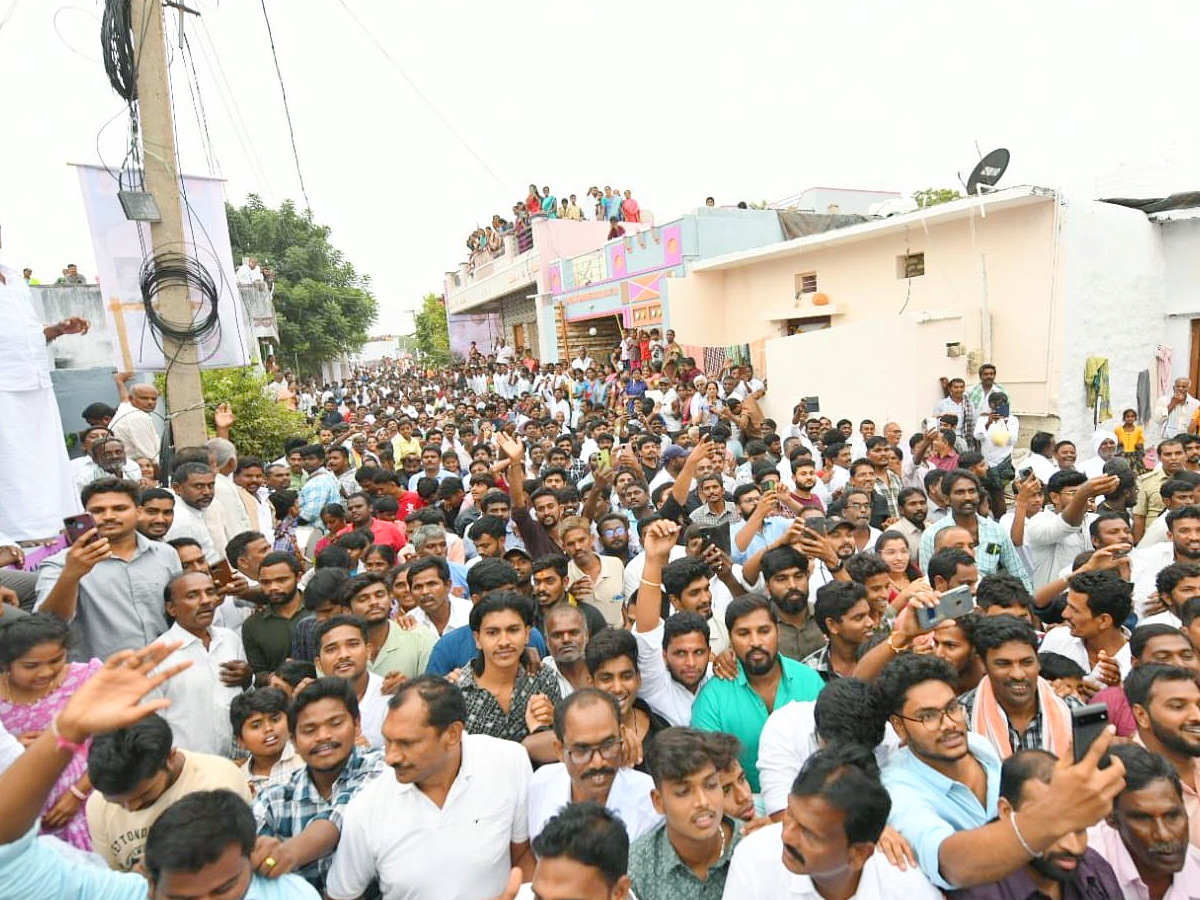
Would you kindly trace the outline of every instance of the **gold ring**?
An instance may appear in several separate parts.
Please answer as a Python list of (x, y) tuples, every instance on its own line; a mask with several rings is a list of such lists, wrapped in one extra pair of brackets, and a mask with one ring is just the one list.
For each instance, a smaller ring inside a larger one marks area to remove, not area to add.
[(269, 868), (273, 868), (277, 865), (277, 861), (272, 857), (268, 856), (264, 861)]

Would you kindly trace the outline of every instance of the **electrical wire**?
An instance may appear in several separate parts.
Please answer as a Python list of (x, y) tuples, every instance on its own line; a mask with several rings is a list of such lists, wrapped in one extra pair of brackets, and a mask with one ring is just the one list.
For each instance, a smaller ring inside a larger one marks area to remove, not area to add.
[(512, 187), (497, 175), (482, 157), (455, 128), (446, 116), (424, 94), (418, 86), (393, 57), (379, 40), (375, 33), (368, 29), (343, 0), (338, 0), (341, 6), (364, 34), (372, 41), (410, 88), (447, 130), (491, 177), (506, 191), (510, 191)]
[(282, 75), (265, 0), (260, 1), (281, 93), (284, 110), (288, 128), (291, 146), (301, 193), (304, 199), (306, 209), (312, 210), (307, 193), (298, 155), (295, 134), (284, 82)]
[[(219, 328), (219, 292), (216, 282), (206, 268), (197, 260), (181, 253), (166, 251), (147, 257), (143, 262), (139, 272), (139, 282), (146, 319), (157, 334), (181, 344), (194, 341), (198, 344), (215, 334)], [(201, 296), (200, 308), (190, 324), (185, 325), (168, 321), (161, 316), (153, 301), (165, 287), (185, 287)]]
[(110, 84), (116, 93), (129, 104), (136, 103), (137, 97), (136, 68), (132, 38), (131, 0), (106, 0), (101, 23), (101, 43), (104, 67)]

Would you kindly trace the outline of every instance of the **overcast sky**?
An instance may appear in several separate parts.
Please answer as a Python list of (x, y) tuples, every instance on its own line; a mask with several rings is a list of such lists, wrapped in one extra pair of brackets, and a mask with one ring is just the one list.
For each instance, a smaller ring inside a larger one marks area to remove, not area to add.
[[(267, 0), (309, 199), (317, 220), (332, 227), (332, 242), (371, 279), (382, 310), (376, 333), (399, 329), (425, 292), (441, 292), (442, 274), (465, 256), (464, 239), (495, 212), (507, 213), (532, 180), (563, 196), (600, 182), (627, 187), (662, 223), (715, 195), (718, 203), (781, 199), (815, 185), (900, 190), (956, 185), (983, 151), (1006, 145), (1014, 157), (1003, 184), (1033, 183), (1092, 192), (1098, 178), (1120, 166), (1171, 157), (1190, 175), (1169, 190), (1200, 190), (1194, 105), (1195, 63), (1177, 40), (1200, 26), (1200, 5), (1193, 2), (991, 2), (719, 3), (666, 0), (600, 4), (578, 0), (496, 2), (343, 0)], [(125, 118), (99, 62), (99, 1), (0, 0), (0, 61), (5, 114), (0, 205), (4, 261), (49, 281), (70, 261), (91, 276), (95, 267), (76, 177), (68, 162), (120, 161)], [(259, 0), (190, 0), (204, 15), (187, 23), (213, 155), (234, 204), (253, 191), (272, 206), (287, 198), (302, 201)], [(175, 46), (172, 70), (183, 170), (209, 172), (180, 51)], [(424, 95), (428, 106), (346, 9), (363, 23)]]

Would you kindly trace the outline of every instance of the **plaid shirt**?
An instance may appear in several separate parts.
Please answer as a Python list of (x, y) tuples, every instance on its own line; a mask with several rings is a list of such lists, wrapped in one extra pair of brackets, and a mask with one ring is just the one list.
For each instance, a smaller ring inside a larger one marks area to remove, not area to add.
[(903, 490), (903, 484), (900, 478), (890, 470), (885, 470), (885, 477), (876, 476), (874, 486), (874, 493), (886, 502), (888, 511), (888, 518), (900, 518), (898, 494)]
[(834, 669), (829, 661), (830, 649), (829, 644), (803, 658), (802, 663), (815, 670), (825, 682), (841, 677)]
[(577, 458), (573, 458), (567, 470), (569, 480), (576, 485), (588, 475), (591, 471), (587, 461)]
[[(1014, 753), (1019, 750), (1038, 749), (1042, 748), (1043, 724), (1043, 716), (1041, 707), (1039, 702), (1036, 714), (1023, 734), (1017, 731), (1002, 708), (1001, 712), (1005, 717), (1010, 745)], [(969, 725), (978, 688), (974, 688), (958, 697), (964, 707), (967, 721)], [(1065, 701), (1070, 708), (1077, 708), (1083, 705), (1073, 697), (1065, 697)]]
[(313, 472), (300, 490), (298, 499), (300, 518), (324, 534), (325, 528), (320, 518), (320, 510), (330, 503), (341, 503), (343, 499), (339, 482), (331, 472), (323, 467)]
[[(365, 783), (386, 769), (382, 753), (378, 750), (355, 747), (334, 783), (328, 799), (322, 797), (310, 778), (307, 765), (295, 770), (279, 782), (265, 786), (253, 801), (253, 808), (258, 834), (286, 840), (296, 836), (315, 820), (326, 819), (340, 829), (345, 807)], [(323, 890), (324, 880), (332, 861), (332, 855), (327, 855), (298, 870), (299, 874), (319, 890)]]
[[(995, 574), (1001, 570), (1020, 579), (1027, 590), (1033, 592), (1033, 586), (1026, 566), (1013, 545), (1007, 529), (994, 519), (986, 518), (976, 514), (978, 544), (975, 548), (975, 559), (980, 576)], [(955, 526), (954, 516), (949, 513), (933, 524), (928, 524), (921, 536), (920, 543), (919, 565), (922, 571), (926, 571), (933, 552), (936, 535), (943, 529)]]
[(476, 683), (473, 667), (467, 665), (458, 683), (465, 700), (467, 710), (466, 731), (472, 734), (486, 734), (497, 738), (519, 742), (529, 735), (525, 717), (527, 704), (531, 696), (539, 693), (544, 694), (556, 705), (561, 698), (556, 669), (544, 665), (531, 677), (522, 666), (518, 669), (509, 707), (509, 713), (505, 713), (494, 696)]

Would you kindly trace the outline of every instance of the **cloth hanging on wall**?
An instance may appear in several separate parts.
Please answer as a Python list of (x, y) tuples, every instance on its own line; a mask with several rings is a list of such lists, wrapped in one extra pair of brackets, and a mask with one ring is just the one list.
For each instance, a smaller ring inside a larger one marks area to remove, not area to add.
[(1158, 396), (1162, 396), (1171, 392), (1172, 386), (1172, 366), (1173, 352), (1172, 348), (1159, 344), (1156, 351)]
[(1109, 369), (1109, 361), (1107, 357), (1093, 356), (1087, 358), (1085, 365), (1084, 381), (1088, 405), (1093, 410), (1093, 425), (1098, 425), (1100, 421), (1106, 420), (1111, 417), (1110, 400)]
[(1150, 386), (1150, 371), (1146, 369), (1138, 373), (1137, 380), (1136, 400), (1138, 421), (1144, 424), (1147, 423), (1152, 412)]

